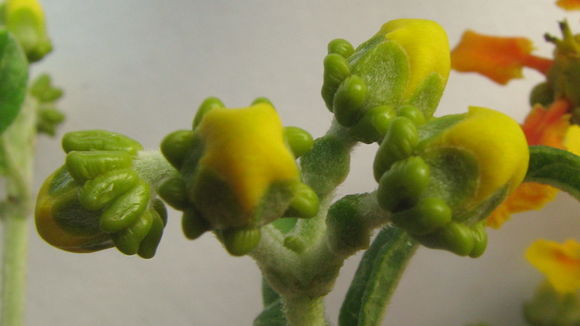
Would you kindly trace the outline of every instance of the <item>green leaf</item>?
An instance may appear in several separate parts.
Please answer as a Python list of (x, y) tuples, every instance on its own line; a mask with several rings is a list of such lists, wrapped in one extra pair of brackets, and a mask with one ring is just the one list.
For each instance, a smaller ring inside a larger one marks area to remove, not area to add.
[(369, 249), (363, 256), (340, 311), (339, 320), (339, 326), (375, 326), (380, 324), (387, 304), (408, 262), (417, 247), (416, 242), (409, 237), (405, 231), (393, 226), (387, 226), (379, 233)]
[(28, 74), (28, 62), (22, 50), (13, 36), (5, 29), (0, 29), (0, 134), (12, 123), (19, 112), (26, 94)]
[(570, 152), (563, 150), (547, 146), (530, 146), (530, 159), (529, 166), (525, 180), (527, 182), (536, 182), (550, 185), (567, 192), (578, 200), (580, 200), (580, 157)]

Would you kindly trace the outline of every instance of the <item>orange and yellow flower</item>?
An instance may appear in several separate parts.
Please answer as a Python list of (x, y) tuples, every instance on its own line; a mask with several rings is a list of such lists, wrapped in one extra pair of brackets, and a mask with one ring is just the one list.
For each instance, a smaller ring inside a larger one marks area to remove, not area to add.
[(469, 30), (463, 34), (460, 42), (451, 54), (452, 64), (452, 68), (461, 72), (477, 72), (487, 77), (500, 84), (506, 84), (512, 79), (522, 77), (522, 68), (526, 67), (534, 69), (544, 74), (546, 74), (552, 64), (552, 60), (532, 55), (533, 46), (531, 41), (522, 37), (498, 37), (485, 35)]
[(579, 10), (580, 8), (580, 0), (558, 0), (557, 3), (557, 5), (564, 9), (569, 10)]
[(558, 292), (563, 294), (568, 293), (574, 293), (580, 289), (580, 243), (571, 239), (561, 243), (545, 240), (537, 240), (528, 248), (525, 254), (526, 259), (535, 267), (546, 276), (547, 280), (554, 288)]
[[(523, 67), (535, 69), (546, 76), (554, 64), (553, 60), (536, 56), (531, 53), (533, 49), (532, 43), (528, 39), (520, 37), (497, 37), (484, 35), (471, 31), (466, 31), (457, 47), (452, 52), (452, 68), (461, 72), (475, 72), (485, 76), (500, 84), (506, 84), (514, 78), (521, 78)], [(571, 117), (570, 113), (573, 105), (566, 98), (559, 97), (546, 107), (536, 104), (526, 118), (522, 127), (529, 145), (542, 145), (565, 149), (576, 153), (580, 152), (580, 127), (570, 124)], [(540, 209), (554, 198), (558, 190), (550, 186), (537, 183), (523, 183), (487, 218), (488, 227), (499, 228), (512, 214), (535, 209)], [(564, 22), (561, 26), (566, 38), (569, 30)]]

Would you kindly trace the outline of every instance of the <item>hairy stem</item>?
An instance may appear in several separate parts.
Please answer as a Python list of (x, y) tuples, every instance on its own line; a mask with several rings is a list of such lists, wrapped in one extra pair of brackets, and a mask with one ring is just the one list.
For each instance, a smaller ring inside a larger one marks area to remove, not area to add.
[(0, 325), (23, 326), (25, 297), (27, 246), (27, 218), (31, 210), (32, 173), (36, 133), (36, 125), (38, 101), (28, 96), (19, 115), (12, 125), (8, 128), (0, 138), (0, 146), (4, 156), (6, 179), (6, 204), (2, 212), (4, 243), (4, 248), (2, 264), (2, 293)]
[(324, 315), (324, 307), (323, 298), (319, 297), (315, 298), (303, 297), (297, 297), (293, 298), (285, 298), (283, 301), (287, 320), (290, 325), (295, 326), (324, 326), (328, 325)]

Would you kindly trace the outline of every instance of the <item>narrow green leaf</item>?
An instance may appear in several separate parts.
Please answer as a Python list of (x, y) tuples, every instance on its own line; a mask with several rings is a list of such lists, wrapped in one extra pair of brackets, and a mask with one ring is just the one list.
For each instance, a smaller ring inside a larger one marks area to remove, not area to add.
[(0, 134), (12, 123), (20, 110), (26, 94), (28, 74), (28, 62), (22, 50), (13, 36), (5, 29), (0, 29)]
[(273, 303), (281, 298), (279, 294), (274, 290), (270, 287), (266, 280), (262, 279), (262, 298), (264, 307), (266, 307)]
[(529, 166), (525, 180), (527, 182), (537, 182), (551, 185), (567, 192), (578, 200), (580, 200), (580, 157), (570, 152), (563, 150), (547, 146), (530, 146), (530, 159)]
[(374, 326), (379, 325), (383, 317), (385, 309), (409, 260), (414, 253), (417, 246), (416, 242), (409, 237), (405, 231), (393, 226), (387, 226), (379, 233), (369, 249), (363, 256), (340, 311), (339, 320), (339, 326)]

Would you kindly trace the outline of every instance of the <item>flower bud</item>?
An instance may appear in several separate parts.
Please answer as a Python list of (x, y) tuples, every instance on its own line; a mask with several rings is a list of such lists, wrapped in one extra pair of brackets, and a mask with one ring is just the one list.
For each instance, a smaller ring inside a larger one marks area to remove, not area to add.
[(68, 154), (65, 165), (48, 178), (39, 192), (35, 214), (37, 230), (46, 241), (59, 248), (75, 252), (90, 252), (115, 246), (122, 252), (129, 255), (138, 254), (144, 258), (152, 258), (161, 238), (166, 219), (166, 213), (163, 204), (154, 197), (150, 183), (145, 180), (134, 167), (137, 154), (141, 147), (139, 143), (125, 136), (100, 130), (68, 133), (63, 140), (63, 147)]
[(297, 217), (313, 217), (318, 211), (318, 197), (310, 188), (301, 182), (295, 159), (312, 148), (312, 137), (302, 129), (294, 127), (283, 128), (276, 112), (267, 99), (257, 99), (251, 107), (239, 109), (225, 109), (218, 99), (210, 98), (203, 102), (195, 118), (194, 127), (192, 131), (177, 131), (167, 136), (160, 147), (164, 155), (180, 172), (182, 180), (167, 180), (159, 189), (161, 196), (174, 207), (184, 211), (183, 224), (184, 232), (188, 238), (196, 238), (207, 230), (215, 230), (220, 236), (227, 250), (234, 255), (242, 255), (252, 250), (258, 244), (260, 237), (260, 227), (287, 214)]
[(435, 110), (444, 89), (450, 69), (450, 55), (446, 33), (439, 25), (432, 21), (417, 19), (400, 19), (386, 23), (376, 35), (353, 51), (348, 51), (350, 44), (343, 40), (334, 40), (329, 45), (329, 53), (324, 62), (324, 83), (322, 89), (322, 95), (329, 110), (334, 113), (339, 123), (347, 127), (355, 126), (366, 112), (377, 106), (392, 106), (411, 105), (417, 108), (425, 118), (430, 118)]
[(29, 61), (34, 62), (41, 60), (47, 54), (52, 51), (52, 44), (47, 34), (44, 14), (43, 10), (39, 2), (35, 0), (8, 0), (6, 4), (4, 21), (8, 30), (15, 35), (25, 52)]

